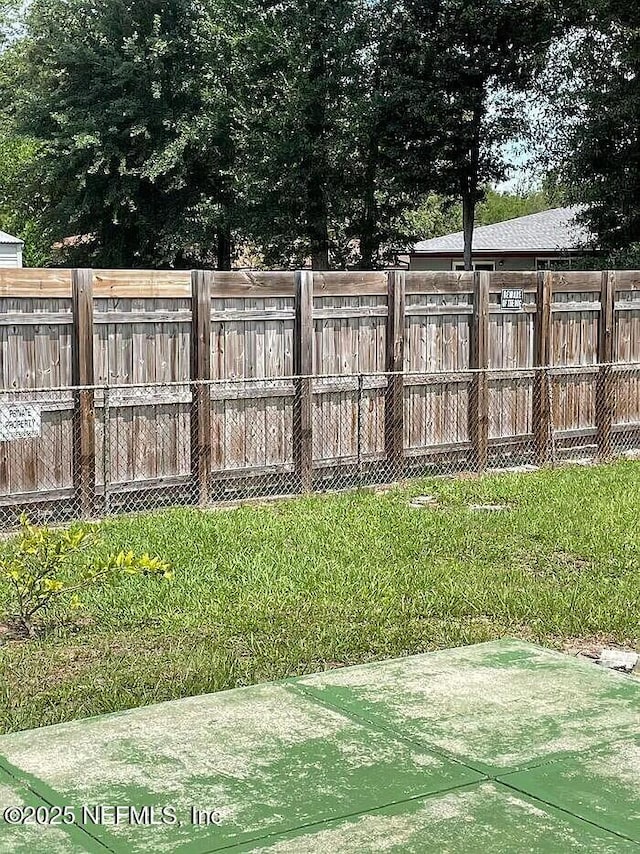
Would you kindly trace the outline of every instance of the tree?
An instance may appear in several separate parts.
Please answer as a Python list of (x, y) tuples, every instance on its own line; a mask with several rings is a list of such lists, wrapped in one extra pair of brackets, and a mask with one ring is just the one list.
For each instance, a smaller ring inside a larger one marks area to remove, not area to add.
[(0, 228), (24, 240), (23, 263), (27, 266), (46, 266), (52, 259), (51, 237), (43, 223), (43, 198), (34, 188), (35, 184), (33, 177), (37, 170), (38, 146), (34, 141), (17, 136), (8, 128), (2, 127), (0, 122)]
[(414, 221), (406, 212), (426, 197), (426, 184), (408, 185), (402, 176), (405, 158), (403, 127), (405, 118), (401, 105), (406, 70), (398, 66), (398, 56), (403, 50), (405, 21), (400, 5), (394, 0), (379, 0), (367, 4), (361, 13), (363, 25), (362, 48), (356, 81), (349, 94), (346, 120), (352, 131), (351, 151), (343, 154), (351, 162), (347, 176), (344, 217), (348, 222), (348, 234), (358, 249), (358, 258), (353, 261), (362, 269), (373, 269), (393, 262), (398, 249), (407, 248), (415, 241)]
[[(559, 203), (557, 197), (548, 193), (546, 184), (540, 188), (522, 192), (499, 191), (491, 187), (482, 188), (483, 200), (477, 207), (475, 221), (476, 226), (484, 226), (547, 210)], [(453, 197), (444, 197), (432, 194), (415, 209), (405, 214), (411, 229), (422, 240), (428, 239), (462, 231), (462, 206), (460, 201)]]
[(25, 32), (8, 52), (6, 86), (0, 73), (0, 92), (12, 97), (6, 136), (29, 154), (29, 167), (6, 186), (23, 187), (23, 198), (11, 194), (11, 206), (24, 226), (32, 219), (51, 243), (75, 235), (68, 262), (109, 266), (191, 266), (214, 263), (227, 270), (239, 251), (261, 257), (266, 266), (369, 267), (382, 266), (417, 236), (411, 212), (436, 194), (461, 199), (469, 265), (475, 212), (487, 183), (502, 177), (506, 162), (504, 144), (519, 128), (523, 108), (513, 93), (524, 88), (539, 66), (556, 23), (547, 0), (251, 0), (243, 5), (228, 0), (34, 0), (27, 8)]
[(0, 0), (0, 53), (17, 38), (19, 32), (22, 17), (21, 12), (21, 5), (18, 0)]
[(490, 188), (484, 191), (484, 200), (478, 205), (475, 219), (477, 225), (484, 226), (545, 211), (555, 206), (553, 198), (549, 197), (544, 188), (527, 192), (501, 192)]
[(425, 240), (461, 231), (462, 227), (462, 214), (461, 207), (458, 201), (452, 198), (448, 199), (431, 193), (415, 210), (408, 211), (405, 215), (413, 231), (420, 240)]
[[(244, 251), (253, 249), (268, 265), (299, 266), (310, 258), (314, 267), (380, 264), (407, 230), (402, 214), (410, 193), (393, 189), (393, 158), (380, 153), (385, 142), (385, 105), (389, 100), (388, 72), (393, 62), (376, 31), (381, 6), (357, 0), (258, 1), (243, 8), (225, 0), (208, 0), (206, 7), (184, 0), (171, 3), (73, 0), (36, 0), (29, 10), (26, 36), (21, 45), (14, 120), (18, 133), (37, 141), (39, 156), (32, 192), (47, 195), (47, 227), (54, 240), (79, 234), (70, 251), (69, 261), (115, 266), (164, 265), (182, 266), (216, 260), (221, 268), (230, 268), (234, 237)], [(371, 95), (370, 83), (377, 78), (379, 93)]]
[(553, 116), (555, 132), (548, 141), (546, 154), (555, 169), (571, 203), (585, 206), (580, 217), (594, 235), (600, 248), (613, 254), (614, 258), (636, 257), (640, 240), (640, 11), (637, 5), (614, 0), (590, 0), (573, 9), (572, 23), (578, 25), (557, 52), (544, 82), (548, 108), (543, 115), (544, 122)]
[(267, 266), (299, 266), (310, 262), (315, 269), (338, 267), (374, 268), (392, 260), (399, 243), (411, 243), (404, 211), (419, 196), (398, 180), (402, 150), (393, 126), (395, 119), (395, 0), (311, 0), (304, 2), (289, 0), (276, 4), (267, 1), (264, 31), (259, 35), (263, 52), (253, 51), (258, 60), (252, 68), (252, 95), (248, 103), (248, 149), (255, 155), (248, 165), (249, 231), (252, 241), (260, 247)]
[(524, 122), (523, 103), (516, 95), (528, 86), (536, 72), (543, 67), (550, 42), (560, 27), (551, 0), (405, 0), (406, 15), (414, 34), (413, 43), (407, 40), (404, 61), (409, 82), (414, 69), (414, 93), (407, 95), (409, 144), (417, 156), (406, 170), (409, 183), (422, 180), (425, 172), (424, 159), (432, 158), (431, 176), (434, 188), (446, 196), (457, 195), (462, 201), (466, 269), (472, 269), (472, 248), (475, 213), (485, 185), (504, 179), (507, 162), (505, 144), (516, 136)]
[(263, 27), (256, 31), (256, 43), (252, 50), (251, 95), (247, 102), (247, 145), (252, 157), (248, 164), (248, 229), (253, 241), (259, 245), (267, 265), (299, 266), (310, 260), (314, 269), (325, 269), (348, 255), (348, 218), (345, 213), (349, 174), (354, 162), (354, 128), (348, 119), (356, 97), (365, 32), (366, 4), (360, 0), (285, 0), (281, 2), (263, 1)]
[[(20, 4), (11, 0), (0, 0), (0, 104), (4, 105), (0, 109), (0, 228), (25, 240), (23, 259), (26, 266), (43, 266), (50, 261), (51, 245), (48, 234), (42, 224), (42, 196), (32, 179), (37, 163), (39, 147), (34, 140), (20, 135), (14, 126), (9, 113), (12, 100), (12, 85), (19, 59), (19, 52), (15, 48), (20, 36), (22, 20)], [(34, 188), (33, 192), (24, 189), (32, 183)]]
[(29, 9), (16, 84), (15, 121), (20, 133), (39, 142), (37, 183), (48, 198), (47, 223), (54, 237), (89, 235), (72, 249), (72, 261), (110, 266), (183, 265), (216, 257), (220, 266), (230, 267), (230, 239), (235, 199), (233, 78), (236, 72), (234, 42), (237, 35), (222, 4), (207, 15), (195, 0), (138, 0), (129, 3), (122, 0), (36, 0)]

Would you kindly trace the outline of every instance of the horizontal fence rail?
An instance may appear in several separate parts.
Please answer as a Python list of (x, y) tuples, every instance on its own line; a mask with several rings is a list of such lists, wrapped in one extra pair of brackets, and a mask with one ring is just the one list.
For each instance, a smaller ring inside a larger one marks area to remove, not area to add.
[[(207, 505), (218, 501), (387, 484), (407, 477), (558, 464), (567, 461), (606, 461), (616, 458), (640, 458), (640, 363), (607, 363), (602, 365), (430, 372), (410, 372), (221, 380), (0, 391), (0, 520), (13, 523), (22, 510), (37, 518), (67, 519), (179, 505)], [(75, 426), (76, 412), (83, 395), (92, 401), (92, 436), (83, 438)], [(400, 401), (389, 426), (389, 400), (399, 393)], [(204, 406), (208, 431), (203, 448), (200, 426)], [(91, 461), (79, 456), (88, 443), (94, 451)], [(308, 396), (307, 408), (301, 408), (301, 395)], [(303, 429), (308, 431), (308, 443), (301, 440)], [(400, 432), (390, 441), (389, 430)]]
[(219, 499), (386, 482), (426, 472), (480, 471), (496, 465), (547, 465), (575, 455), (598, 460), (635, 452), (640, 409), (640, 272), (459, 272), (224, 273), (215, 271), (39, 270), (0, 270), (0, 518), (13, 519), (20, 508), (72, 517), (174, 503), (208, 504)]

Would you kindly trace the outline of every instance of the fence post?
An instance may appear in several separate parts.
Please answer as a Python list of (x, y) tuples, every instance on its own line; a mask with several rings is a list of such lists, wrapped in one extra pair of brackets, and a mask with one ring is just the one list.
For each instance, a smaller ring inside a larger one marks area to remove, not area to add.
[(296, 376), (293, 421), (293, 447), (295, 468), (300, 480), (300, 487), (303, 492), (311, 492), (313, 477), (312, 385), (311, 376), (313, 372), (313, 271), (295, 271), (295, 317), (294, 340), (294, 372)]
[(470, 391), (469, 426), (470, 439), (475, 467), (480, 472), (486, 469), (488, 460), (489, 425), (488, 412), (488, 384), (487, 375), (489, 352), (488, 346), (489, 334), (489, 296), (490, 276), (489, 272), (474, 272), (474, 293), (472, 321), (470, 339), (470, 368), (476, 372), (472, 379)]
[(363, 398), (364, 376), (361, 372), (358, 376), (357, 405), (357, 458), (358, 480), (358, 486), (362, 487), (363, 479), (362, 436), (363, 424)]
[(616, 285), (615, 272), (606, 270), (602, 275), (601, 300), (601, 307), (598, 334), (598, 360), (600, 364), (596, 388), (596, 419), (598, 455), (601, 460), (609, 459), (613, 454), (612, 441), (615, 401), (613, 379), (611, 364), (614, 360), (615, 324), (615, 297)]
[(385, 402), (385, 452), (394, 479), (401, 477), (404, 448), (404, 377), (405, 319), (406, 285), (405, 271), (394, 270), (387, 273), (387, 297), (388, 313), (386, 331), (386, 372), (390, 374), (388, 379)]
[(211, 378), (211, 286), (212, 272), (194, 269), (191, 273), (192, 306), (191, 351), (192, 408), (191, 417), (191, 471), (196, 501), (205, 506), (209, 500), (211, 461), (211, 411), (210, 388), (208, 382)]
[[(83, 388), (75, 393), (73, 416), (73, 477), (75, 497), (81, 514), (90, 517), (94, 512), (96, 485), (95, 414), (95, 396), (93, 388)], [(90, 387), (94, 385), (93, 326), (93, 272), (89, 269), (74, 269), (71, 274), (72, 290), (72, 315), (73, 323), (71, 340), (72, 362), (72, 386)]]
[(552, 416), (549, 389), (548, 367), (550, 367), (551, 343), (552, 293), (553, 281), (551, 272), (546, 271), (537, 273), (537, 298), (534, 331), (534, 365), (535, 369), (532, 402), (532, 416), (536, 461), (541, 466), (548, 462), (550, 454), (550, 435), (552, 427)]
[(110, 498), (111, 462), (111, 436), (109, 384), (104, 386), (103, 395), (103, 484), (104, 490), (103, 511), (106, 516), (110, 514), (111, 507)]

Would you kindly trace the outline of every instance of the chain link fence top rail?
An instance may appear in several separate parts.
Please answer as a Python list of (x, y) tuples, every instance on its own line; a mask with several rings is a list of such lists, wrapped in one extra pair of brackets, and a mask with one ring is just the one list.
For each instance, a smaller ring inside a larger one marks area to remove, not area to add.
[(640, 456), (640, 363), (608, 363), (563, 367), (422, 372), (394, 372), (136, 384), (0, 390), (0, 522), (11, 526), (23, 510), (35, 519), (60, 521), (178, 505), (211, 505), (217, 502), (388, 484), (405, 478), (515, 467), (527, 467)]

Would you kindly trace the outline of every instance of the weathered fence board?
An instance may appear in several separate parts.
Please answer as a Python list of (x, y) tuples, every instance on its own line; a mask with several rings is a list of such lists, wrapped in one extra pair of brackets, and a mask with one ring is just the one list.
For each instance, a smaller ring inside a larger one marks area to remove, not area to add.
[[(640, 429), (640, 273), (634, 271), (545, 273), (293, 272), (86, 271), (0, 270), (0, 406), (12, 399), (41, 405), (41, 435), (0, 441), (0, 504), (66, 500), (88, 511), (108, 495), (178, 487), (204, 503), (217, 493), (216, 484), (286, 474), (289, 483), (309, 490), (315, 480), (381, 463), (398, 474), (407, 462), (455, 452), (467, 454), (469, 465), (484, 468), (496, 448), (531, 445), (533, 461), (546, 462), (564, 445), (597, 445), (601, 456), (608, 457), (621, 436)], [(522, 307), (502, 307), (503, 289), (523, 291)], [(207, 280), (208, 292), (198, 305), (193, 302), (191, 282)], [(55, 391), (77, 385), (94, 385), (95, 389)]]

